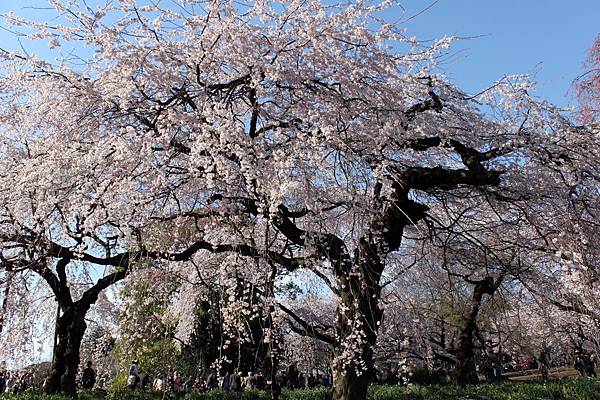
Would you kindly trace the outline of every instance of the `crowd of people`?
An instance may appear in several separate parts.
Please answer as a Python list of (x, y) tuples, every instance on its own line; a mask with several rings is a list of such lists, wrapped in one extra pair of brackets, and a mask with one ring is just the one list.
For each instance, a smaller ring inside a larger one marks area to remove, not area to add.
[(0, 393), (19, 393), (25, 391), (32, 383), (34, 374), (30, 371), (9, 371), (4, 369), (0, 371)]
[(575, 360), (574, 365), (575, 369), (579, 372), (581, 376), (588, 377), (597, 377), (596, 368), (596, 358), (594, 354), (591, 355), (586, 352), (584, 352), (577, 350), (575, 354)]
[[(293, 365), (278, 373), (273, 380), (259, 372), (248, 371), (244, 373), (232, 370), (220, 374), (215, 370), (198, 372), (196, 377), (189, 376), (185, 378), (170, 366), (164, 374), (152, 378), (149, 374), (141, 371), (138, 360), (133, 360), (127, 372), (127, 386), (134, 390), (152, 390), (162, 392), (182, 393), (187, 392), (202, 392), (214, 389), (219, 389), (229, 391), (239, 391), (256, 389), (260, 390), (279, 391), (283, 388), (294, 389), (311, 389), (317, 387), (331, 387), (333, 380), (331, 370), (326, 373), (315, 373), (305, 374)], [(5, 368), (0, 368), (0, 393), (18, 393), (26, 390), (33, 385), (34, 375), (33, 370), (9, 371)], [(597, 377), (595, 355), (577, 349), (573, 360), (575, 370), (583, 377)], [(80, 374), (79, 385), (82, 390), (105, 390), (106, 378), (98, 379), (92, 363), (88, 361)], [(544, 349), (538, 358), (530, 360), (522, 369), (538, 368), (542, 380), (548, 381), (551, 363), (549, 351)], [(502, 369), (496, 364), (484, 364), (480, 371), (488, 382), (496, 382), (502, 379)], [(395, 375), (391, 371), (383, 370), (377, 374), (377, 383), (390, 383), (386, 377)]]
[(226, 372), (219, 375), (215, 369), (211, 371), (206, 375), (200, 370), (196, 378), (189, 376), (185, 378), (170, 366), (165, 376), (158, 376), (151, 380), (149, 375), (140, 371), (139, 362), (134, 359), (128, 371), (127, 385), (131, 389), (137, 389), (144, 390), (149, 389), (152, 381), (151, 390), (160, 391), (165, 391), (177, 393), (194, 391), (200, 392), (217, 389), (232, 391), (250, 390), (254, 389), (263, 390), (280, 390), (281, 388), (296, 389), (314, 388), (318, 386), (330, 387), (332, 383), (331, 373), (324, 375), (310, 374), (306, 375), (293, 366), (282, 372), (278, 373), (273, 381), (260, 373), (255, 373), (251, 371), (244, 373), (237, 371)]

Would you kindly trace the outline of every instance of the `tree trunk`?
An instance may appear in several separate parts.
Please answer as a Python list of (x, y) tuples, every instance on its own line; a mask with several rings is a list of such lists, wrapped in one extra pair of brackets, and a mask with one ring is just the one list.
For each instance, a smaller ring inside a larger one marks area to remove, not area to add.
[(360, 376), (356, 376), (355, 371), (343, 371), (338, 369), (334, 369), (333, 383), (333, 400), (362, 400), (366, 399), (368, 386), (372, 378), (364, 373)]
[(380, 279), (383, 268), (380, 256), (381, 252), (373, 241), (361, 239), (352, 263), (342, 263), (336, 267), (336, 278), (338, 283), (341, 307), (337, 312), (338, 316), (336, 329), (338, 338), (335, 348), (333, 367), (333, 400), (366, 400), (368, 386), (375, 376), (373, 356), (373, 351), (377, 338), (377, 332), (384, 311), (379, 307), (379, 302), (381, 290)]
[(7, 310), (8, 310), (8, 306), (9, 302), (8, 298), (10, 294), (11, 287), (12, 281), (12, 273), (7, 271), (6, 273), (7, 277), (5, 282), (5, 286), (4, 290), (3, 299), (0, 312), (0, 334), (2, 333)]
[[(337, 329), (339, 341), (335, 346), (333, 368), (333, 400), (366, 400), (367, 388), (375, 376), (373, 352), (377, 337), (377, 329), (382, 316), (382, 311), (378, 305), (378, 297), (372, 297), (368, 294), (372, 291), (366, 291), (346, 300), (354, 300), (359, 307), (355, 308), (350, 308), (345, 312), (339, 310)], [(348, 303), (343, 301), (344, 306), (348, 308)]]
[(474, 335), (477, 328), (477, 319), (484, 293), (492, 296), (501, 281), (495, 282), (490, 276), (484, 279), (476, 282), (473, 292), (471, 309), (465, 325), (460, 335), (458, 349), (456, 355), (456, 364), (453, 373), (453, 382), (462, 386), (469, 384), (475, 384), (479, 382), (476, 368), (474, 346)]
[(53, 356), (51, 372), (47, 382), (46, 393), (62, 393), (73, 397), (77, 396), (77, 388), (76, 381), (80, 360), (80, 347), (87, 325), (85, 321), (85, 317), (86, 311), (73, 306), (63, 308), (63, 312), (56, 322), (57, 342), (53, 352)]
[[(468, 321), (461, 333), (459, 341), (459, 347), (456, 356), (456, 363), (453, 374), (453, 382), (462, 386), (469, 384), (474, 384), (478, 383), (478, 378), (476, 369), (474, 349), (473, 337), (476, 326), (475, 322), (476, 314), (471, 313)], [(477, 308), (478, 313), (479, 304), (473, 308)]]

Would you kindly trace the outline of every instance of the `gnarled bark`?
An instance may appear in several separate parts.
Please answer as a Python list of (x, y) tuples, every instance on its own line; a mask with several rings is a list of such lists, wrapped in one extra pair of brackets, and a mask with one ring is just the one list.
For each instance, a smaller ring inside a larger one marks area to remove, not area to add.
[(332, 400), (361, 400), (366, 399), (368, 387), (372, 379), (372, 377), (367, 374), (363, 374), (358, 377), (354, 371), (345, 371), (337, 369), (334, 369), (333, 380), (333, 393)]
[[(333, 367), (334, 377), (333, 400), (361, 400), (366, 398), (368, 386), (375, 376), (373, 349), (376, 343), (378, 329), (384, 312), (379, 305), (381, 290), (380, 278), (384, 268), (382, 257), (386, 255), (382, 247), (388, 246), (389, 242), (378, 240), (377, 236), (369, 234), (360, 240), (354, 256), (351, 262), (341, 261), (336, 264), (334, 270), (338, 286), (341, 304), (338, 314), (336, 327), (337, 339), (334, 350), (334, 358)], [(377, 221), (377, 227), (383, 227), (387, 224)], [(382, 222), (390, 223), (390, 219)]]
[(46, 389), (47, 393), (63, 393), (69, 396), (76, 396), (77, 392), (76, 379), (80, 361), (80, 346), (87, 327), (85, 320), (86, 308), (75, 306), (71, 306), (63, 309), (62, 315), (56, 320), (57, 342), (53, 351), (53, 355), (51, 372), (46, 385)]
[(485, 279), (476, 281), (473, 291), (471, 309), (460, 335), (458, 347), (456, 354), (456, 362), (452, 377), (454, 382), (462, 386), (469, 384), (479, 383), (476, 368), (474, 346), (474, 337), (477, 327), (477, 320), (484, 294), (492, 296), (500, 284), (502, 278), (498, 278), (495, 282), (492, 277), (486, 277)]

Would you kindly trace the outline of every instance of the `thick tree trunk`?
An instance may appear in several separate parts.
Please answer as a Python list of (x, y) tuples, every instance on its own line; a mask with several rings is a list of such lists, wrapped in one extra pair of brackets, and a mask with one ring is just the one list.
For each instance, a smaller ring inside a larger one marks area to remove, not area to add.
[[(458, 350), (456, 356), (456, 364), (453, 373), (453, 379), (454, 383), (464, 386), (465, 385), (478, 383), (478, 378), (476, 369), (473, 338), (476, 327), (475, 321), (476, 315), (471, 314), (467, 323), (463, 329), (460, 336)], [(477, 309), (480, 307), (477, 304)]]
[(493, 295), (498, 286), (500, 281), (496, 282), (490, 277), (476, 282), (473, 292), (471, 309), (459, 339), (458, 349), (456, 355), (456, 364), (453, 373), (453, 382), (462, 386), (469, 384), (475, 384), (479, 381), (476, 369), (474, 346), (474, 337), (477, 326), (477, 319), (484, 294)]
[[(382, 311), (378, 305), (378, 297), (372, 297), (368, 294), (372, 291), (364, 291), (366, 292), (352, 297), (360, 307), (354, 309), (350, 308), (346, 313), (340, 310), (337, 327), (339, 341), (335, 346), (333, 367), (333, 400), (366, 400), (367, 388), (375, 376), (373, 352), (377, 337), (377, 329), (382, 316)], [(344, 302), (344, 306), (348, 307), (348, 303)]]
[(373, 356), (373, 351), (377, 338), (377, 332), (384, 311), (379, 307), (379, 302), (381, 291), (380, 279), (383, 268), (380, 256), (381, 252), (373, 241), (361, 240), (352, 264), (339, 264), (336, 269), (341, 305), (339, 310), (336, 329), (338, 338), (335, 348), (333, 367), (333, 400), (365, 400), (368, 386), (375, 376)]
[(63, 393), (69, 396), (75, 397), (77, 393), (76, 379), (80, 361), (80, 347), (87, 325), (85, 321), (86, 310), (72, 306), (63, 308), (63, 312), (56, 322), (57, 342), (53, 352), (53, 358), (51, 371), (46, 388), (47, 393)]
[(358, 376), (352, 371), (348, 371), (334, 370), (333, 382), (333, 400), (362, 400), (366, 399), (368, 386), (372, 378), (365, 374)]

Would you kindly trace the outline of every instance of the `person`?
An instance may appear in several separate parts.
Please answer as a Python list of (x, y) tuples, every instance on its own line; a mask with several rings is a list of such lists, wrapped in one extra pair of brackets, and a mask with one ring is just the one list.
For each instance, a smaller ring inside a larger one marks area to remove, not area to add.
[(139, 381), (139, 365), (137, 360), (133, 360), (128, 372), (128, 378), (127, 382), (128, 386), (131, 390), (136, 388)]
[(4, 393), (6, 386), (6, 379), (7, 379), (5, 370), (1, 370), (3, 371), (0, 371), (0, 393)]
[(158, 377), (154, 380), (153, 385), (153, 387), (155, 391), (159, 392), (163, 392), (165, 388), (164, 381), (162, 378)]
[(169, 366), (167, 372), (165, 385), (166, 383), (166, 390), (170, 392), (173, 392), (175, 388), (175, 380), (173, 367)]
[(223, 390), (229, 390), (230, 380), (230, 376), (229, 372), (225, 372), (225, 374), (224, 376), (220, 378), (220, 388)]
[(205, 386), (207, 390), (210, 390), (216, 387), (217, 387), (217, 375), (215, 370), (211, 370), (211, 371), (207, 377), (206, 381)]
[(32, 375), (30, 372), (26, 371), (21, 375), (18, 386), (17, 391), (19, 392), (23, 392), (27, 390), (31, 381)]
[(96, 381), (96, 373), (94, 369), (92, 367), (92, 361), (88, 361), (86, 365), (86, 368), (83, 369), (82, 374), (82, 388), (85, 390), (90, 390), (93, 388)]
[(96, 391), (102, 392), (106, 392), (106, 377), (103, 376), (102, 375), (98, 381), (98, 385), (96, 387)]
[(271, 398), (275, 400), (279, 399), (279, 397), (281, 394), (281, 386), (277, 378), (272, 381), (267, 381), (267, 387), (269, 392), (271, 392)]
[(300, 389), (305, 389), (306, 387), (306, 379), (304, 373), (300, 373), (298, 377), (298, 384), (297, 388)]
[(235, 372), (230, 375), (230, 378), (229, 389), (233, 391), (237, 391), (241, 389), (241, 378), (239, 372)]
[(316, 380), (313, 372), (311, 372), (308, 377), (307, 380), (307, 385), (309, 389), (314, 389), (316, 386)]
[(181, 378), (178, 372), (174, 372), (173, 383), (173, 391), (174, 393), (178, 393), (181, 392), (182, 388), (182, 383)]
[(577, 350), (575, 353), (574, 367), (576, 371), (580, 373), (581, 376), (586, 376), (586, 368), (584, 359), (582, 355), (581, 351)]
[(290, 389), (296, 388), (298, 384), (298, 370), (294, 364), (293, 364), (288, 367), (285, 385)]
[(245, 385), (244, 389), (249, 389), (251, 390), (256, 388), (256, 380), (254, 375), (252, 371), (250, 371), (249, 370), (248, 375), (245, 380)]
[(198, 392), (200, 392), (204, 391), (205, 387), (205, 383), (203, 378), (202, 375), (198, 375), (198, 376), (194, 381), (192, 385), (192, 387), (193, 391)]
[(148, 385), (150, 382), (150, 377), (148, 373), (142, 373), (140, 374), (139, 375), (139, 382), (138, 386), (140, 389), (145, 391), (147, 389)]
[(588, 356), (588, 376), (596, 378), (597, 377), (596, 368), (596, 355), (594, 354), (590, 354), (592, 355)]
[(549, 354), (546, 348), (543, 348), (540, 354), (538, 362), (539, 367), (539, 371), (544, 382), (548, 382), (549, 380), (549, 375), (550, 365)]
[(574, 364), (574, 368), (579, 374), (583, 375), (582, 370), (582, 360), (578, 351), (576, 351), (575, 354), (573, 364)]
[(182, 390), (185, 392), (187, 392), (191, 390), (192, 388), (192, 383), (193, 381), (192, 376), (188, 376), (188, 378), (183, 382), (182, 386)]
[(597, 377), (596, 371), (595, 358), (586, 353), (583, 355), (584, 363), (584, 367), (586, 376), (591, 377)]
[(15, 382), (15, 372), (11, 373), (7, 371), (6, 374), (7, 375), (6, 380), (5, 389), (5, 393), (10, 393), (13, 391), (13, 387)]

